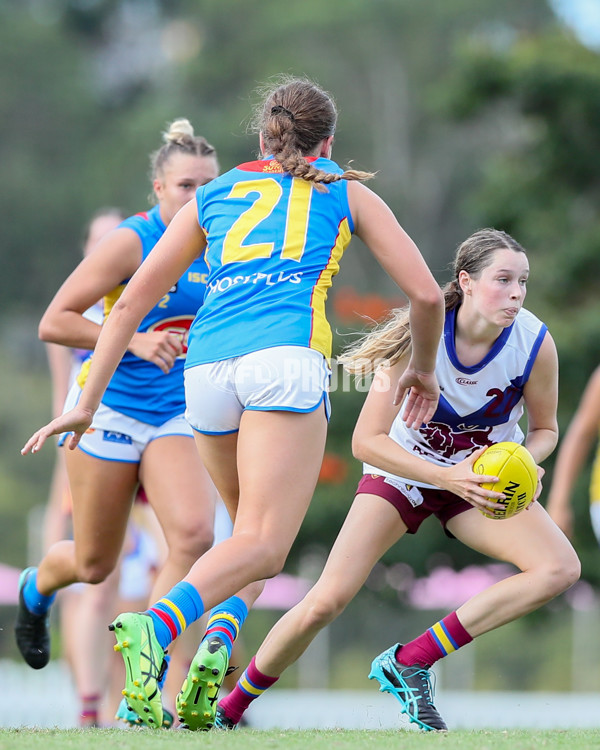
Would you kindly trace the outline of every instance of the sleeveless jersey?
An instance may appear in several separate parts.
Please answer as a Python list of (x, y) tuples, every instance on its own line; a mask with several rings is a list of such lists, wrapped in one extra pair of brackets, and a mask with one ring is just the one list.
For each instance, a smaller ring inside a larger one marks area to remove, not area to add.
[[(346, 180), (341, 180), (326, 186), (326, 192), (320, 192), (310, 183), (284, 173), (277, 161), (266, 159), (240, 165), (197, 189), (198, 220), (207, 238), (206, 257), (209, 269), (205, 300), (191, 328), (186, 367), (218, 361), (274, 346), (293, 345), (314, 348), (328, 358), (331, 353), (331, 331), (325, 316), (325, 302), (332, 278), (339, 271), (339, 261), (350, 240), (354, 227), (348, 204)], [(327, 158), (311, 159), (319, 169), (340, 174), (341, 168)]]
[[(444, 329), (438, 350), (435, 369), (441, 392), (438, 407), (431, 421), (418, 429), (408, 428), (401, 417), (402, 408), (392, 424), (389, 436), (405, 449), (439, 465), (448, 466), (464, 459), (477, 449), (503, 441), (522, 442), (524, 436), (518, 422), (523, 413), (523, 390), (528, 380), (536, 357), (547, 330), (546, 326), (529, 311), (522, 308), (511, 325), (504, 329), (484, 359), (474, 366), (464, 366), (458, 359), (455, 348), (456, 309), (446, 313)], [(395, 478), (395, 476), (365, 463), (364, 472)], [(400, 477), (402, 482), (421, 487), (432, 487), (432, 485)]]
[[(104, 404), (117, 411), (145, 423), (157, 426), (185, 411), (183, 372), (186, 348), (183, 353), (176, 361), (170, 372), (165, 374), (155, 364), (137, 357), (130, 352), (126, 352), (110, 382), (102, 399)], [(195, 261), (181, 278), (144, 318), (137, 330), (143, 332), (168, 330), (181, 336), (186, 344), (187, 335), (191, 324), (204, 296), (207, 273), (206, 263), (202, 257)], [(146, 258), (167, 228), (160, 217), (159, 207), (155, 206), (149, 211), (132, 216), (122, 222), (118, 228), (128, 228), (136, 232), (142, 243), (142, 261)], [(125, 287), (128, 280), (125, 281), (104, 298), (104, 317), (106, 318)], [(89, 360), (84, 363), (77, 379), (78, 384), (83, 388), (89, 368)]]

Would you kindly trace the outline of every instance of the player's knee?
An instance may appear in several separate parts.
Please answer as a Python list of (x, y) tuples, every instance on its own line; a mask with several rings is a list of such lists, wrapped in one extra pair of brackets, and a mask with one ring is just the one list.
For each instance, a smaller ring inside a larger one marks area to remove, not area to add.
[(167, 540), (169, 555), (183, 558), (190, 561), (190, 565), (203, 555), (213, 545), (214, 535), (212, 527), (202, 520), (197, 523), (180, 524), (177, 528), (170, 530), (167, 535)]
[(347, 601), (328, 592), (326, 595), (318, 595), (311, 600), (310, 605), (305, 621), (308, 629), (320, 629), (329, 624), (339, 616), (345, 608)]
[(283, 550), (272, 546), (270, 543), (264, 544), (259, 543), (254, 546), (252, 563), (256, 566), (254, 580), (259, 580), (272, 578), (282, 572), (287, 557), (288, 549)]
[(546, 587), (548, 595), (552, 597), (559, 595), (576, 583), (581, 574), (581, 564), (574, 550), (569, 553), (559, 556), (544, 568), (543, 573), (544, 586)]
[(284, 567), (286, 557), (287, 556), (271, 552), (271, 554), (264, 556), (261, 561), (260, 566), (262, 570), (257, 577), (260, 579), (268, 579), (276, 576), (281, 573)]
[(95, 584), (102, 583), (110, 574), (114, 569), (114, 565), (109, 561), (102, 559), (96, 559), (94, 560), (85, 560), (78, 563), (77, 570), (78, 581), (84, 583)]
[(571, 555), (565, 560), (561, 561), (558, 574), (560, 590), (559, 593), (569, 588), (580, 579), (581, 571), (581, 564), (579, 559), (574, 550)]
[(214, 534), (212, 526), (208, 526), (204, 524), (197, 528), (190, 534), (185, 546), (191, 558), (197, 559), (212, 547), (214, 540)]

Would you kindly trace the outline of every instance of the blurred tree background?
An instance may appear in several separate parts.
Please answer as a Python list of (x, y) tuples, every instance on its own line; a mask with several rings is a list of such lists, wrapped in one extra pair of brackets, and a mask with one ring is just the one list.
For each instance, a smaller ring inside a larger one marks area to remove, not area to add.
[[(600, 359), (598, 275), (600, 268), (600, 54), (567, 27), (550, 0), (419, 0), (304, 0), (300, 2), (225, 0), (0, 0), (0, 134), (2, 238), (0, 246), (0, 369), (3, 386), (0, 396), (0, 560), (19, 567), (27, 562), (27, 511), (45, 502), (53, 456), (47, 449), (34, 459), (18, 456), (25, 438), (50, 415), (50, 391), (44, 349), (37, 339), (37, 322), (56, 289), (80, 259), (82, 227), (98, 206), (117, 205), (132, 213), (148, 207), (148, 154), (160, 145), (160, 134), (170, 120), (184, 115), (217, 147), (223, 171), (252, 156), (258, 139), (247, 130), (257, 84), (280, 72), (310, 76), (334, 94), (341, 112), (334, 154), (337, 162), (379, 172), (371, 186), (387, 200), (443, 284), (456, 245), (478, 227), (492, 225), (512, 233), (529, 251), (532, 274), (527, 306), (546, 321), (557, 343), (561, 362), (560, 424), (564, 431), (589, 374)], [(350, 435), (364, 396), (337, 370), (328, 449), (317, 494), (287, 566), (295, 572), (303, 554), (328, 549), (350, 504), (361, 468), (350, 455)], [(347, 253), (329, 305), (338, 347), (402, 299), (368, 252), (355, 240)], [(386, 565), (407, 561), (420, 576), (444, 561), (458, 570), (481, 559), (445, 537), (433, 522), (387, 555)], [(587, 520), (587, 471), (578, 484), (576, 543), (588, 581), (600, 582), (597, 547)], [(379, 593), (392, 601), (399, 595), (392, 589)]]

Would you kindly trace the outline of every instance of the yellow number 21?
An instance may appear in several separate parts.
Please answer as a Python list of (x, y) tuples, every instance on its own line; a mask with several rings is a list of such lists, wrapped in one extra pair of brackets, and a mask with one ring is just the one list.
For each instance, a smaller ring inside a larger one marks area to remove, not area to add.
[[(251, 206), (239, 216), (227, 233), (224, 241), (222, 263), (241, 262), (270, 257), (274, 249), (274, 242), (243, 244), (247, 237), (257, 226), (271, 214), (282, 197), (283, 191), (278, 181), (272, 178), (241, 182), (234, 185), (228, 197), (233, 198), (245, 198), (251, 193), (258, 193), (258, 196)], [(281, 257), (300, 262), (305, 249), (308, 220), (313, 186), (305, 180), (293, 179), (290, 193), (286, 220), (284, 241)]]

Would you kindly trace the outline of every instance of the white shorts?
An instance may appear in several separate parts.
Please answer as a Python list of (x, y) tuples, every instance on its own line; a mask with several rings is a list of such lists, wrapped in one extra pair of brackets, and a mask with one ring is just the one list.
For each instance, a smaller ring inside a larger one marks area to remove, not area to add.
[(204, 434), (225, 434), (238, 431), (243, 410), (268, 411), (290, 411), (303, 413), (315, 411), (323, 404), (328, 420), (330, 413), (330, 404), (328, 391), (331, 372), (323, 355), (315, 350), (298, 346), (279, 346), (261, 350), (238, 357), (185, 369), (186, 419), (195, 430)]
[[(150, 442), (161, 437), (174, 436), (193, 437), (193, 431), (182, 413), (157, 426), (140, 421), (116, 411), (101, 403), (94, 417), (90, 428), (82, 437), (77, 447), (89, 455), (99, 459), (132, 463), (139, 463), (144, 450)], [(81, 388), (75, 382), (70, 390), (65, 402), (64, 413), (76, 405), (81, 394)], [(70, 433), (64, 433), (59, 440), (59, 446), (63, 445)]]

